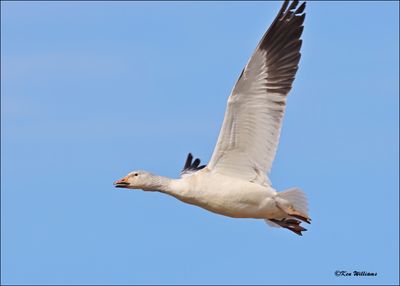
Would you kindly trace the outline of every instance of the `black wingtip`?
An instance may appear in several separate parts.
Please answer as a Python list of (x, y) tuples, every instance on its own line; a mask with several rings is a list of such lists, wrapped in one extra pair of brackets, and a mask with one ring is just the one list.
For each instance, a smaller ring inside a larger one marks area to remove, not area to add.
[(285, 0), (284, 3), (283, 3), (281, 8), (278, 14), (279, 15), (283, 13), (285, 10), (286, 12), (286, 9), (288, 6), (290, 2), (289, 0)]
[(198, 159), (195, 159), (192, 165), (192, 167), (197, 168), (200, 164), (201, 160), (200, 162), (200, 159), (196, 158)]
[(278, 13), (277, 19), (279, 19), (279, 21), (293, 17), (294, 15), (296, 16), (304, 12), (304, 11), (306, 7), (306, 1), (302, 2), (300, 6), (297, 5), (299, 5), (299, 1), (297, 0), (295, 0), (291, 2), (289, 1), (285, 1), (282, 6), (279, 12)]
[(289, 7), (288, 11), (290, 11), (294, 10), (297, 6), (299, 2), (298, 0), (294, 0)]
[(182, 169), (181, 174), (185, 174), (197, 171), (202, 169), (207, 166), (205, 165), (201, 165), (200, 167), (201, 160), (198, 158), (196, 158), (193, 162), (193, 155), (190, 153), (189, 153), (186, 160), (183, 170)]
[(192, 163), (193, 157), (194, 156), (190, 153), (189, 153), (186, 160), (183, 170), (184, 170), (190, 167)]
[(306, 2), (303, 2), (295, 12), (295, 14), (299, 14), (303, 13), (306, 7)]

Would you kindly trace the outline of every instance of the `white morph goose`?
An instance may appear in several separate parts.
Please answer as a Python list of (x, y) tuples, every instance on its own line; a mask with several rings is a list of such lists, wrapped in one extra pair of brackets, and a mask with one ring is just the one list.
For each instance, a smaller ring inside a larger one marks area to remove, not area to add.
[(298, 1), (285, 1), (272, 24), (261, 40), (241, 74), (229, 97), (221, 131), (210, 162), (205, 166), (200, 166), (200, 159), (195, 159), (189, 154), (179, 179), (172, 179), (156, 175), (143, 171), (134, 171), (114, 183), (115, 187), (148, 191), (156, 191), (168, 194), (186, 203), (195, 205), (215, 213), (235, 218), (246, 218), (265, 219), (269, 225), (286, 228), (300, 236), (306, 229), (300, 225), (302, 221), (307, 223), (311, 221), (307, 212), (307, 201), (303, 192), (296, 188), (278, 192), (272, 186), (267, 174), (270, 170), (277, 148), (287, 95), (291, 89), (300, 59), (301, 37), (303, 29), (305, 2), (298, 7)]

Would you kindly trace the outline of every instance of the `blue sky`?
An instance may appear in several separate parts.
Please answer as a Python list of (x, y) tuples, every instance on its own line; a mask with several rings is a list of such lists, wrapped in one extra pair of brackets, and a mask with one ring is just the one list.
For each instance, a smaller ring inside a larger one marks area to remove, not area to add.
[[(280, 8), (279, 2), (1, 2), (1, 284), (220, 284), (399, 284), (399, 80), (399, 2), (308, 2), (300, 67), (290, 96), (277, 155), (270, 178), (278, 191), (297, 185), (308, 194), (313, 223), (302, 238), (286, 230), (268, 228), (263, 221), (226, 218), (180, 202), (163, 194), (115, 189), (111, 183), (133, 169), (143, 169), (166, 176), (177, 177), (188, 151), (208, 162), (219, 132), (227, 98), (231, 89), (252, 51)], [(378, 272), (378, 277), (335, 277), (335, 270)]]

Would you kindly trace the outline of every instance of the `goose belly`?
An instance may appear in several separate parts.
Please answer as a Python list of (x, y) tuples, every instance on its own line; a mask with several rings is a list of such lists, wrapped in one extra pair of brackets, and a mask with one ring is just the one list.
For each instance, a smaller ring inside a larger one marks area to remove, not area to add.
[(220, 178), (211, 178), (198, 181), (190, 191), (188, 196), (181, 198), (185, 202), (199, 206), (212, 212), (231, 217), (240, 218), (263, 218), (272, 217), (281, 211), (276, 206), (274, 197), (276, 193), (272, 188), (268, 188), (257, 184), (240, 180), (224, 179)]

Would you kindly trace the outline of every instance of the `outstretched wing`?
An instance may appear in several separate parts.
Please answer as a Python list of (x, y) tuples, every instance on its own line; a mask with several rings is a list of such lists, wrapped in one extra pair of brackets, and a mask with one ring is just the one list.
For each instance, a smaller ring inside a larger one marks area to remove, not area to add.
[(198, 171), (199, 170), (203, 169), (206, 165), (200, 165), (201, 161), (197, 157), (193, 162), (193, 157), (191, 153), (189, 153), (186, 160), (185, 164), (180, 174), (182, 178), (183, 177), (186, 175), (188, 175)]
[(261, 184), (270, 184), (266, 173), (270, 171), (279, 140), (281, 126), (286, 104), (286, 98), (292, 86), (300, 59), (301, 37), (303, 29), (305, 2), (298, 7), (298, 1), (285, 1), (277, 16), (268, 30), (263, 37), (240, 76), (229, 98), (222, 128), (208, 168), (213, 171), (247, 180)]

